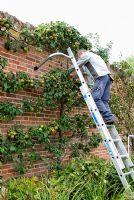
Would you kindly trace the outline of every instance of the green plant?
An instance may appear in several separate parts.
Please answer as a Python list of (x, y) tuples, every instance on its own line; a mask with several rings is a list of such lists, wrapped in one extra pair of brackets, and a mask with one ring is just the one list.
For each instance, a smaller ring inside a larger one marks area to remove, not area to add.
[(76, 101), (77, 103), (79, 88), (79, 83), (78, 81), (74, 81), (70, 79), (70, 75), (65, 70), (57, 69), (53, 69), (55, 70), (51, 70), (50, 73), (45, 74), (44, 77), (44, 96), (46, 105), (51, 107), (52, 108), (57, 108), (61, 110), (70, 111), (75, 103)]
[(24, 53), (28, 51), (30, 47), (30, 45), (34, 45), (38, 51), (42, 51), (46, 49), (53, 50), (59, 50), (65, 52), (68, 47), (70, 46), (75, 53), (78, 49), (82, 48), (89, 49), (91, 48), (91, 44), (87, 38), (87, 37), (81, 35), (78, 31), (78, 30), (64, 22), (57, 21), (55, 22), (51, 22), (46, 24), (42, 24), (32, 30), (31, 30), (27, 27), (25, 27), (21, 30), (19, 35), (17, 39), (10, 30), (14, 29), (15, 31), (15, 25), (11, 22), (10, 18), (4, 18), (0, 20), (0, 35), (2, 36), (6, 36), (7, 40), (5, 44), (5, 48), (8, 50), (12, 50), (11, 49), (15, 52), (19, 49), (23, 49)]
[(87, 128), (89, 127), (93, 127), (93, 120), (90, 118), (89, 118), (88, 114), (82, 114), (84, 115), (80, 114), (76, 114), (75, 117), (75, 123), (76, 125), (75, 130), (78, 135), (79, 133), (81, 137), (83, 137), (87, 136)]
[[(134, 55), (130, 55), (130, 56), (126, 58), (127, 63), (133, 68), (133, 69), (134, 71), (134, 60)], [(133, 71), (133, 74), (134, 72)]]
[(7, 59), (5, 58), (0, 56), (0, 70), (4, 69), (7, 64)]
[[(7, 138), (1, 138), (0, 143), (0, 159), (1, 163), (13, 162), (16, 170), (20, 173), (25, 173), (27, 168), (24, 164), (25, 160), (31, 165), (37, 160), (43, 160), (43, 157), (42, 157), (36, 152), (35, 145), (40, 143), (45, 147), (43, 148), (54, 154), (57, 158), (57, 169), (61, 165), (60, 160), (61, 156), (63, 156), (64, 150), (69, 147), (68, 144), (69, 140), (65, 140), (67, 139), (62, 135), (60, 139), (60, 136), (54, 144), (51, 137), (53, 135), (58, 133), (58, 131), (62, 131), (62, 134), (66, 131), (69, 130), (75, 133), (75, 129), (77, 126), (77, 124), (75, 124), (75, 116), (71, 118), (70, 118), (66, 116), (66, 121), (63, 116), (61, 116), (61, 120), (57, 119), (59, 120), (54, 121), (48, 125), (47, 124), (43, 124), (38, 127), (33, 128), (33, 127), (23, 130), (20, 126), (16, 126), (9, 129), (7, 134)], [(79, 145), (81, 150), (86, 153), (88, 151), (89, 145), (90, 143), (90, 148), (92, 147), (90, 141), (91, 138), (91, 142), (92, 140), (92, 136), (88, 139), (89, 143), (84, 145), (80, 142)], [(27, 155), (26, 153), (25, 153), (28, 148), (32, 148), (32, 152)], [(98, 146), (99, 142), (94, 144), (96, 145), (97, 144)], [(70, 150), (75, 150), (71, 148)], [(77, 135), (79, 136), (78, 132)], [(81, 119), (82, 121), (82, 116)]]
[(37, 192), (41, 191), (40, 192), (44, 191), (43, 187), (43, 183), (39, 181), (38, 181), (37, 177), (33, 177), (30, 179), (26, 178), (16, 179), (16, 180), (14, 179), (10, 181), (9, 182), (8, 186), (7, 199), (10, 200), (14, 199), (15, 200), (31, 200), (29, 199), (34, 200), (38, 198), (36, 198)]
[(5, 27), (4, 31), (6, 28), (8, 30), (13, 27), (13, 23), (11, 22), (10, 18), (0, 18), (0, 27)]
[(33, 105), (33, 101), (30, 99), (23, 99), (22, 103), (22, 107), (24, 111), (25, 112), (29, 112), (34, 111)]
[(41, 97), (35, 100), (31, 99), (26, 98), (28, 99), (23, 99), (22, 104), (22, 108), (24, 112), (31, 112), (42, 113), (44, 111), (45, 107), (45, 99)]
[(37, 89), (38, 88), (40, 84), (38, 80), (30, 78), (30, 77), (27, 73), (23, 72), (17, 72), (16, 74), (12, 72), (8, 72), (8, 73), (1, 72), (1, 79), (2, 77), (1, 82), (2, 90), (6, 92), (13, 93), (15, 93), (17, 91), (29, 88)]
[(18, 115), (22, 115), (23, 112), (21, 108), (19, 108), (12, 103), (8, 102), (0, 102), (0, 120), (8, 121), (12, 120)]
[(105, 47), (102, 47), (100, 44), (100, 39), (98, 34), (96, 32), (95, 34), (91, 33), (88, 35), (88, 36), (92, 44), (92, 51), (99, 55), (103, 58), (106, 63), (109, 63), (110, 52), (112, 47), (112, 43), (110, 40), (109, 44), (108, 42)]
[[(30, 165), (38, 159), (44, 159), (36, 153), (34, 147), (35, 144), (38, 143), (42, 144), (46, 150), (50, 151), (56, 158), (56, 168), (61, 168), (61, 157), (63, 156), (65, 149), (69, 147), (69, 141), (64, 135), (65, 132), (68, 131), (72, 132), (72, 134), (82, 138), (86, 137), (87, 133), (87, 126), (93, 126), (93, 121), (85, 114), (78, 114), (71, 117), (69, 113), (77, 103), (77, 106), (81, 104), (79, 88), (79, 82), (74, 80), (70, 80), (70, 75), (64, 70), (55, 69), (46, 74), (42, 76), (41, 81), (35, 80), (31, 79), (27, 73), (22, 72), (18, 72), (15, 74), (11, 73), (6, 73), (2, 71), (2, 76), (3, 76), (1, 84), (3, 86), (2, 89), (7, 92), (13, 92), (27, 88), (35, 85), (35, 81), (37, 82), (38, 87), (43, 84), (43, 96), (35, 99), (24, 99), (22, 102), (22, 107), (19, 108), (13, 104), (8, 102), (1, 102), (1, 120), (10, 120), (14, 119), (17, 115), (21, 115), (25, 112), (36, 112), (38, 113), (43, 112), (44, 106), (46, 109), (48, 105), (51, 109), (58, 109), (59, 113), (58, 119), (49, 124), (43, 124), (38, 127), (33, 128), (31, 127), (24, 131), (21, 127), (11, 127), (8, 131), (7, 138), (1, 138), (1, 162), (5, 163), (9, 161), (13, 162), (16, 170), (20, 173), (25, 173), (27, 168), (24, 164), (25, 159)], [(26, 156), (25, 151), (29, 148), (33, 148), (32, 153)], [(51, 138), (52, 135), (58, 135), (57, 139), (54, 144)], [(87, 150), (86, 144), (85, 147), (83, 145), (83, 152)]]
[(67, 23), (58, 21), (56, 22), (51, 22), (47, 24), (42, 24), (37, 27), (34, 33), (36, 44), (38, 45), (39, 42), (39, 47), (44, 47), (49, 49), (60, 50), (64, 52), (65, 52), (68, 47), (70, 46), (73, 50), (75, 53), (78, 49), (83, 48), (87, 48), (85, 49), (91, 48), (91, 45), (86, 37), (83, 37), (75, 28), (68, 25)]
[(41, 200), (41, 199), (52, 200), (56, 199), (57, 200), (84, 200), (88, 199), (95, 200), (127, 200), (130, 198), (124, 193), (121, 183), (120, 186), (116, 184), (118, 179), (119, 179), (117, 174), (113, 174), (112, 179), (108, 176), (111, 175), (111, 169), (112, 165), (108, 162), (98, 158), (91, 157), (88, 159), (74, 159), (67, 164), (61, 172), (62, 173), (57, 173), (57, 171), (53, 171), (53, 173), (47, 177), (47, 175), (39, 179), (36, 177), (26, 178), (22, 178), (14, 179), (10, 180), (6, 187), (7, 189), (6, 198), (7, 200), (14, 199), (23, 199), (27, 200), (31, 199), (32, 200), (36, 199)]

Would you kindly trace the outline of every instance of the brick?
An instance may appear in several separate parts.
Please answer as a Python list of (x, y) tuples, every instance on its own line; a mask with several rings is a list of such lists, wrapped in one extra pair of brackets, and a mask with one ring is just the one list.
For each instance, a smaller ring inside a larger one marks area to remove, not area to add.
[(26, 59), (30, 61), (35, 62), (35, 59), (29, 56), (27, 56)]
[(15, 60), (10, 60), (9, 63), (12, 63), (18, 65), (20, 64), (19, 61)]
[(27, 68), (25, 67), (19, 66), (18, 64), (17, 69), (17, 70), (27, 72)]

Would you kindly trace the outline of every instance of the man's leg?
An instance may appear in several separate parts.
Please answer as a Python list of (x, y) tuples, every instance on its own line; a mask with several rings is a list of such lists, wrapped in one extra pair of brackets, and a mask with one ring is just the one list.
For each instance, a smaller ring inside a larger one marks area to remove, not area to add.
[[(113, 118), (113, 114), (111, 112), (110, 108), (107, 106), (105, 104), (102, 100), (102, 98), (105, 92), (105, 88), (107, 88), (107, 84), (109, 80), (109, 76), (108, 75), (104, 75), (106, 76), (99, 77), (95, 82), (92, 93), (94, 100), (104, 120), (107, 119), (112, 120)], [(107, 97), (111, 95), (109, 93)]]
[(105, 87), (105, 89), (103, 95), (101, 99), (103, 102), (107, 110), (108, 112), (109, 110), (108, 116), (106, 115), (104, 116), (104, 120), (108, 121), (106, 120), (112, 120), (114, 123), (114, 121), (118, 121), (116, 117), (115, 118), (114, 113), (113, 115), (109, 106), (110, 95), (110, 91), (111, 81), (110, 76)]

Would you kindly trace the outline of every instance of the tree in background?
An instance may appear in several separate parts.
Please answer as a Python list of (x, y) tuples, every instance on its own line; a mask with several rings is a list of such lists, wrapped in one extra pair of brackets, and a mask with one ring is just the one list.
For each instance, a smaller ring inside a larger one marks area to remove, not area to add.
[(123, 133), (127, 133), (123, 135), (129, 136), (127, 135), (129, 134), (133, 134), (134, 132), (134, 115), (133, 111), (134, 103), (134, 81), (133, 76), (134, 72), (133, 67), (128, 64), (127, 62), (122, 60), (121, 62), (112, 64), (111, 67), (113, 69), (114, 77), (114, 81), (112, 89), (111, 98), (111, 107), (113, 112), (118, 116), (119, 120), (119, 126), (123, 128)]
[(126, 58), (126, 62), (127, 61), (129, 65), (133, 67), (133, 71), (134, 69), (134, 55), (130, 55), (130, 56)]
[(100, 43), (100, 38), (98, 34), (97, 33), (93, 34), (94, 33), (89, 33), (89, 34), (88, 36), (90, 41), (92, 45), (92, 47), (91, 51), (92, 51), (101, 56), (108, 65), (109, 62), (110, 54), (112, 47), (112, 42), (110, 41), (107, 43), (105, 47), (103, 47)]

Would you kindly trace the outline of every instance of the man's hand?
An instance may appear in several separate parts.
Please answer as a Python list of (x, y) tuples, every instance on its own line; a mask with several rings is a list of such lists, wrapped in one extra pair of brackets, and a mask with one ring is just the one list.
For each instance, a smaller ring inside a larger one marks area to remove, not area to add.
[(70, 79), (74, 79), (76, 75), (76, 72), (74, 66), (72, 65), (73, 66), (69, 67), (67, 71), (69, 72), (69, 77)]
[(77, 73), (75, 71), (70, 74), (69, 75), (70, 79), (72, 79), (76, 80), (78, 77)]

